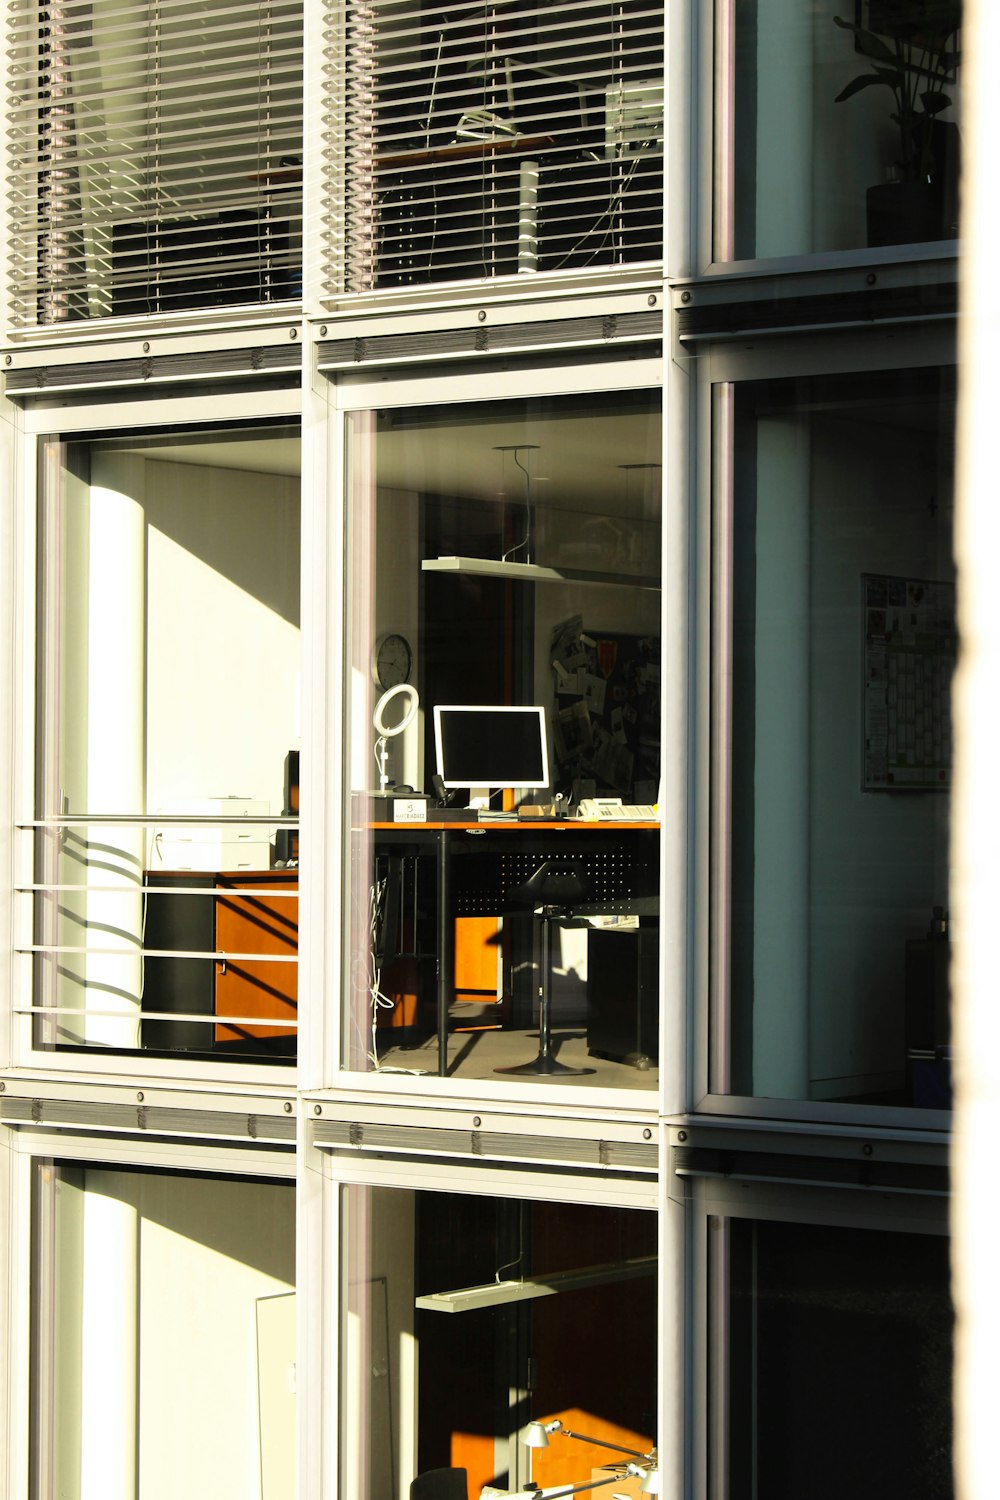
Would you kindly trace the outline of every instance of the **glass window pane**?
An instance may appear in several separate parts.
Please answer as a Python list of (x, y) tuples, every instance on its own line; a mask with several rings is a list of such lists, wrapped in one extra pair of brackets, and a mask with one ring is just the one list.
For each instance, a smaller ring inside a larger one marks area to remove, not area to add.
[(660, 426), (658, 393), (622, 394), (394, 410), (358, 416), (352, 429), (351, 586), (351, 1009), (346, 1040), (346, 1065), (482, 1077), (573, 1078), (630, 1088), (653, 1086), (658, 1043), (656, 994), (660, 660)]
[(296, 0), (248, 0), (237, 8), (222, 0), (198, 0), (197, 6), (163, 7), (154, 13), (127, 0), (105, 0), (57, 25), (31, 0), (17, 0), (11, 15), (12, 123), (15, 139), (9, 160), (11, 198), (18, 203), (6, 230), (18, 252), (10, 280), (15, 324), (54, 324), (129, 314), (150, 317), (195, 309), (274, 302), (301, 295), (302, 177), (302, 5)]
[[(347, 1278), (343, 1337), (344, 1443), (343, 1491), (364, 1500), (406, 1493), (414, 1475), (439, 1468), (465, 1468), (470, 1496), (479, 1496), (484, 1485), (505, 1493), (602, 1479), (631, 1495), (640, 1476), (625, 1477), (627, 1466), (655, 1468), (656, 1380), (656, 1215), (634, 1211), (389, 1189), (351, 1188), (343, 1193)], [(544, 1434), (531, 1423), (557, 1424)]]
[(729, 1262), (720, 1304), (729, 1359), (724, 1406), (728, 1413), (728, 1470), (715, 1492), (740, 1500), (760, 1495), (787, 1500), (806, 1494), (818, 1500), (947, 1500), (952, 1494), (951, 1358), (953, 1317), (949, 1292), (949, 1250), (947, 1238), (827, 1226), (729, 1220)]
[(288, 1056), (293, 1053), (296, 1015), (299, 705), (299, 441), (297, 428), (244, 429), (47, 443), (39, 531), (40, 624), (36, 872), (37, 1044), (48, 1047), (73, 1046)]
[(276, 1500), (294, 1493), (295, 1457), (294, 1186), (280, 1183), (41, 1162), (35, 1184), (34, 1244), (32, 1492), (80, 1500), (93, 1493), (158, 1500), (208, 1500), (221, 1494), (252, 1494)]
[(719, 739), (731, 770), (718, 807), (731, 806), (718, 846), (718, 1022), (724, 1056), (716, 1089), (766, 1097), (943, 1106), (949, 1102), (949, 819), (952, 757), (950, 704), (956, 637), (952, 502), (954, 373), (933, 370), (759, 383), (736, 388), (733, 403), (733, 497), (731, 519), (719, 516)]
[(457, 10), (436, 0), (422, 0), (403, 11), (353, 0), (347, 7), (347, 98), (346, 263), (348, 292), (503, 276), (560, 273), (654, 261), (662, 257), (664, 88), (663, 9), (650, 0), (591, 0), (583, 8), (567, 0), (552, 0), (543, 6), (468, 0)]
[(807, 255), (816, 252), (953, 239), (957, 236), (961, 105), (960, 47), (961, 0), (826, 0), (805, 6), (795, 0), (742, 0), (727, 7), (720, 38), (731, 64), (719, 71), (733, 91), (731, 137), (721, 139), (723, 188), (716, 221), (717, 259)]

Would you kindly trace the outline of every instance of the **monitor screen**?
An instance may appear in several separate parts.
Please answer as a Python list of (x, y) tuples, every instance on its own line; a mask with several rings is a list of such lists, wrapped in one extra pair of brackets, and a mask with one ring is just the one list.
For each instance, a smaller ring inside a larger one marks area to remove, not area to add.
[(547, 788), (549, 776), (545, 713), (543, 707), (477, 706), (438, 706), (434, 710), (437, 771), (447, 789), (474, 787), (505, 788)]

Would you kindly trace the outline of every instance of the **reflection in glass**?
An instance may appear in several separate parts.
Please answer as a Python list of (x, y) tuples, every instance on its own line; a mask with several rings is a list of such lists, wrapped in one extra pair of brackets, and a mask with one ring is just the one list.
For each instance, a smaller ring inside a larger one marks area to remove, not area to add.
[(731, 135), (721, 132), (721, 193), (716, 212), (716, 259), (752, 259), (906, 243), (951, 240), (957, 236), (961, 106), (960, 46), (961, 0), (818, 0), (807, 6), (793, 0), (739, 0), (721, 29), (720, 44), (733, 98)]
[(948, 1500), (953, 1493), (951, 1400), (952, 1326), (947, 1238), (868, 1230), (733, 1220), (728, 1222), (729, 1270), (720, 1298), (729, 1358), (727, 1391), (716, 1404), (715, 1421), (728, 1413), (728, 1473), (714, 1491), (740, 1500), (762, 1495), (784, 1500), (807, 1494), (815, 1500)]
[[(635, 1211), (386, 1189), (351, 1188), (343, 1195), (347, 1276), (344, 1332), (343, 1491), (364, 1500), (408, 1494), (411, 1478), (430, 1469), (457, 1467), (467, 1470), (469, 1495), (478, 1497), (484, 1484), (503, 1491), (586, 1482), (631, 1461), (647, 1470), (654, 1466), (656, 1385), (656, 1215)], [(553, 1429), (546, 1447), (528, 1446), (532, 1421), (557, 1422), (596, 1441), (587, 1444)], [(633, 1461), (617, 1447), (641, 1456)]]
[[(394, 410), (356, 417), (351, 433), (351, 932), (347, 1065), (478, 1077), (581, 1078), (628, 1088), (653, 1086), (657, 1053), (657, 827), (660, 727), (660, 429), (658, 393), (635, 393)], [(613, 799), (632, 814), (614, 823), (597, 822), (595, 798)]]
[(717, 747), (730, 769), (720, 789), (717, 855), (718, 1090), (776, 1098), (940, 1105), (948, 1104), (948, 937), (951, 754), (950, 681), (956, 651), (955, 574), (952, 547), (954, 383), (950, 372), (926, 371), (762, 383), (737, 388), (733, 409), (734, 490), (731, 517), (719, 516)]
[(296, 1006), (299, 704), (299, 445), (297, 428), (48, 442), (39, 523), (38, 831), (36, 845), (36, 967), (37, 1042), (41, 1045), (287, 1054), (293, 1049)]
[(33, 1222), (36, 1285), (32, 1337), (32, 1492), (78, 1500), (95, 1494), (153, 1500), (245, 1493), (280, 1500), (295, 1493), (294, 1188), (287, 1184), (40, 1162), (35, 1183)]

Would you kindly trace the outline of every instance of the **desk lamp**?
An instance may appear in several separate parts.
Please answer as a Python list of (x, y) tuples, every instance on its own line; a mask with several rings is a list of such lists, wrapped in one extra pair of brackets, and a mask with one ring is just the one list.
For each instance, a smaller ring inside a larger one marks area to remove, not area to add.
[[(395, 685), (382, 694), (375, 706), (372, 721), (378, 736), (375, 746), (375, 757), (379, 772), (379, 790), (382, 795), (387, 792), (389, 781), (387, 770), (388, 756), (388, 740), (402, 733), (409, 727), (416, 715), (419, 704), (419, 697), (415, 687), (406, 682)], [(401, 718), (395, 725), (386, 725), (385, 710), (396, 698), (403, 696), (407, 701)]]
[[(548, 1447), (549, 1433), (557, 1432), (565, 1436), (623, 1453), (641, 1461), (642, 1466), (633, 1462), (627, 1463), (624, 1476), (642, 1476), (640, 1488), (642, 1494), (660, 1495), (656, 1448), (644, 1453), (613, 1443), (569, 1430), (557, 1418), (547, 1423), (535, 1422), (529, 1423), (521, 1438), (523, 1444), (531, 1449)], [(546, 1498), (575, 1493), (581, 1489), (586, 1489), (613, 1482), (624, 1477), (620, 1474), (608, 1479), (593, 1482), (570, 1489), (544, 1491)]]
[(646, 1464), (656, 1464), (656, 1452), (655, 1448), (645, 1453), (608, 1441), (573, 1431), (565, 1427), (560, 1420), (555, 1419), (547, 1423), (533, 1422), (527, 1425), (521, 1440), (525, 1446), (534, 1449), (548, 1447), (550, 1433), (558, 1433), (564, 1436), (623, 1453)]
[[(644, 1469), (633, 1463), (629, 1463), (619, 1472), (607, 1477), (570, 1486), (548, 1486), (509, 1494), (505, 1500), (561, 1500), (565, 1497), (621, 1482), (628, 1477), (641, 1477), (640, 1491), (644, 1494), (659, 1495), (659, 1473), (655, 1468)], [(613, 1497), (613, 1500), (624, 1500), (624, 1497)]]

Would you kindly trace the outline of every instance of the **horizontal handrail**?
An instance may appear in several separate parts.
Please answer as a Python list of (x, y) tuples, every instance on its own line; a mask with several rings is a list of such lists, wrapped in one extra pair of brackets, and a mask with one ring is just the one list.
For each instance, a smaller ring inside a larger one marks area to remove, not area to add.
[(281, 1016), (264, 1015), (244, 1016), (224, 1014), (203, 1014), (138, 1010), (108, 1010), (84, 1009), (61, 1006), (13, 1006), (15, 1015), (39, 1015), (72, 1016), (82, 1020), (107, 1019), (144, 1022), (154, 1020), (178, 1022), (182, 1021), (215, 1026), (240, 1024), (251, 1025), (279, 1025), (284, 1029), (297, 1029), (298, 1022)]
[(121, 957), (204, 959), (222, 962), (259, 962), (298, 963), (298, 954), (285, 955), (254, 952), (228, 952), (208, 950), (153, 949), (141, 947), (141, 940), (137, 938), (135, 948), (107, 948), (84, 945), (74, 946), (35, 944), (16, 947), (14, 951), (19, 954), (100, 956)]
[(211, 827), (220, 826), (298, 827), (300, 820), (298, 815), (249, 815), (227, 814), (218, 815), (190, 814), (108, 814), (61, 815), (16, 822), (15, 827), (20, 830), (72, 828), (99, 825), (146, 827), (199, 826)]

